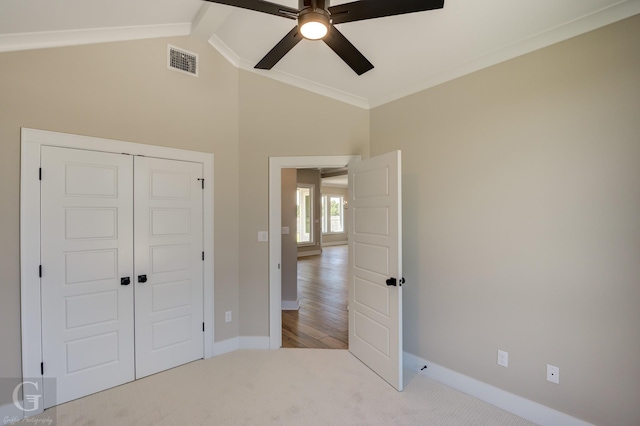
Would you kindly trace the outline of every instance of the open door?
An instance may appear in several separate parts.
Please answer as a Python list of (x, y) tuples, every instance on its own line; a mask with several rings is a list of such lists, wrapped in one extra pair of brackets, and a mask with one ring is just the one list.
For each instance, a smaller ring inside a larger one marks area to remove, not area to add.
[(403, 390), (402, 333), (402, 282), (401, 205), (401, 151), (396, 151), (354, 164), (349, 166), (349, 311), (349, 351), (399, 391)]

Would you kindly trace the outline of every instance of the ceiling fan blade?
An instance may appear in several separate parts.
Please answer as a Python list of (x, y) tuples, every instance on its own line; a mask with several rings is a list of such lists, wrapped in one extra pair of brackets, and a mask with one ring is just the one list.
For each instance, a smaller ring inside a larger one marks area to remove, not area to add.
[(299, 12), (298, 10), (290, 7), (278, 4), (260, 0), (205, 0), (214, 3), (223, 4), (265, 13), (292, 19), (296, 19)]
[(279, 61), (296, 45), (303, 39), (302, 35), (298, 31), (298, 27), (296, 26), (279, 42), (276, 44), (254, 68), (269, 70)]
[(362, 20), (396, 15), (430, 10), (444, 8), (444, 0), (398, 0), (394, 1), (372, 0), (362, 0), (328, 7), (333, 24), (337, 24)]
[(354, 45), (350, 43), (344, 35), (338, 31), (335, 27), (331, 26), (328, 34), (322, 40), (342, 59), (359, 75), (361, 75), (375, 67), (357, 50), (357, 49)]

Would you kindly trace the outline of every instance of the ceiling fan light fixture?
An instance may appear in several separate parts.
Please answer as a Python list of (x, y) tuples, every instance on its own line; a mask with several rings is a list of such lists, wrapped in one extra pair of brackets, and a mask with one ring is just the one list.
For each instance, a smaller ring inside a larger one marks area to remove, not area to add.
[(304, 38), (312, 40), (316, 40), (321, 39), (326, 35), (328, 31), (326, 26), (323, 23), (312, 21), (306, 23), (300, 27), (300, 31)]
[(301, 12), (298, 18), (298, 24), (299, 30), (303, 37), (310, 40), (318, 40), (323, 38), (328, 33), (330, 22), (327, 12), (321, 9), (311, 10), (313, 9), (308, 9)]

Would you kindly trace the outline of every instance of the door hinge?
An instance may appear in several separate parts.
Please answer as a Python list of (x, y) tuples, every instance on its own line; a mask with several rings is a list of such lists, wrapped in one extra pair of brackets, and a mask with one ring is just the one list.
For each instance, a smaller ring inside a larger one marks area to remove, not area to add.
[(44, 373), (44, 364), (45, 363), (41, 362), (41, 367), (40, 365), (41, 369), (41, 375), (45, 374)]
[(202, 326), (202, 330), (204, 333), (205, 329), (205, 324), (203, 321)]
[(205, 253), (203, 250), (202, 255), (202, 261), (206, 260), (205, 259)]
[(42, 265), (39, 265), (39, 276), (41, 279), (42, 275)]
[(42, 178), (42, 168), (39, 168), (39, 179), (41, 182)]
[(198, 178), (199, 182), (200, 180), (201, 182), (202, 189), (204, 189), (205, 179), (203, 178)]

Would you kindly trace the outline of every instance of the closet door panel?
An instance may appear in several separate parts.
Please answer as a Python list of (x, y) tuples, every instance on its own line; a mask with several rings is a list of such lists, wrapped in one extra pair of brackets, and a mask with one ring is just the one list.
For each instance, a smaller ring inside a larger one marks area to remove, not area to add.
[(131, 156), (73, 149), (43, 146), (41, 154), (42, 176), (41, 188), (42, 336), (44, 368), (44, 377), (56, 377), (57, 390), (50, 381), (44, 381), (45, 408), (134, 380), (134, 364), (133, 285), (123, 285), (126, 276), (133, 282), (133, 161)]
[(135, 284), (136, 378), (142, 377), (198, 359), (203, 357), (203, 268), (202, 253), (203, 247), (202, 202), (203, 198), (202, 181), (202, 164), (143, 157), (136, 157), (134, 166), (135, 266)]

